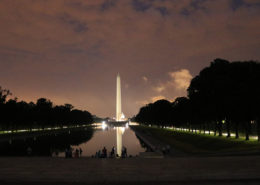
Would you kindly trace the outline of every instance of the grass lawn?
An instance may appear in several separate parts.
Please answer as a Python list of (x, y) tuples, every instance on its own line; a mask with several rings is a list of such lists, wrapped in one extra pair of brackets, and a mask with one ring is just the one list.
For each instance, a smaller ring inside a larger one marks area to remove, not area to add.
[(225, 154), (226, 153), (242, 154), (247, 153), (260, 153), (260, 142), (256, 141), (257, 140), (251, 141), (246, 141), (243, 139), (239, 139), (222, 137), (204, 134), (197, 133), (193, 133), (182, 131), (175, 131), (171, 129), (159, 128), (155, 127), (139, 126), (134, 126), (136, 130), (141, 132), (144, 134), (148, 134), (159, 140), (172, 146), (172, 147), (188, 153), (199, 154), (203, 153), (208, 154), (221, 153)]

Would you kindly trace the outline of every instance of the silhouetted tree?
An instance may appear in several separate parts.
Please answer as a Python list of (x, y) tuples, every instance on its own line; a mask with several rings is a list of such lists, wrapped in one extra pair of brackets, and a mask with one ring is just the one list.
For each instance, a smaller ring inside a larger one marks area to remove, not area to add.
[(71, 104), (67, 104), (59, 106), (53, 106), (53, 103), (49, 100), (45, 98), (41, 98), (37, 100), (36, 105), (32, 102), (28, 103), (24, 101), (18, 101), (17, 98), (7, 100), (7, 97), (11, 94), (9, 90), (5, 90), (0, 87), (0, 129), (3, 130), (9, 129), (14, 130), (24, 128), (28, 129), (37, 128), (53, 127), (60, 126), (60, 127), (77, 125), (90, 124), (93, 122), (92, 116), (89, 112), (80, 110), (73, 109), (73, 107)]
[[(240, 128), (243, 128), (247, 141), (251, 132), (251, 124), (257, 124), (257, 133), (260, 139), (260, 126), (259, 119), (260, 111), (259, 107), (260, 103), (260, 76), (260, 63), (252, 61), (240, 62), (232, 62), (222, 59), (215, 59), (209, 66), (200, 71), (199, 75), (195, 76), (192, 80), (187, 90), (188, 94), (188, 98), (184, 97), (177, 98), (172, 104), (172, 106), (157, 106), (157, 102), (142, 107), (136, 116), (136, 120), (141, 123), (148, 124), (153, 124), (161, 126), (170, 125), (181, 127), (185, 127), (193, 130), (198, 128), (206, 133), (206, 126), (210, 132), (210, 129), (214, 129), (216, 135), (217, 131), (221, 137), (224, 129), (226, 129), (227, 133), (227, 137), (230, 137), (231, 130), (234, 129), (238, 139)], [(163, 112), (168, 114), (166, 115), (162, 115)], [(171, 113), (169, 117), (169, 112)]]

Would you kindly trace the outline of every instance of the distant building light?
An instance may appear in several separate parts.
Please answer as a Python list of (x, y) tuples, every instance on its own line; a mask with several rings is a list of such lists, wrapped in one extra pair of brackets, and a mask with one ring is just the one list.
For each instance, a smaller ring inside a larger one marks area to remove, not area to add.
[(102, 129), (105, 130), (107, 126), (105, 122), (103, 120), (102, 125)]

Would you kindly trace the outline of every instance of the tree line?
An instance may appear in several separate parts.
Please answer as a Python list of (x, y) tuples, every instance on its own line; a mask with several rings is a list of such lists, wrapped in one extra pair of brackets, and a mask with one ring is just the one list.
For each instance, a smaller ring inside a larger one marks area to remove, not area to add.
[(196, 132), (196, 130), (201, 130), (205, 133), (210, 133), (206, 131), (214, 130), (214, 134), (217, 135), (222, 136), (225, 129), (228, 138), (231, 136), (231, 132), (235, 131), (235, 136), (237, 139), (242, 132), (245, 136), (246, 140), (249, 140), (249, 136), (255, 131), (258, 136), (258, 140), (260, 140), (260, 124), (259, 120), (260, 116), (260, 63), (253, 61), (236, 61), (232, 62), (222, 59), (215, 59), (209, 66), (201, 70), (199, 74), (192, 79), (187, 90), (187, 97), (177, 97), (173, 103), (166, 100), (160, 100), (142, 107), (137, 115), (136, 114), (135, 120), (141, 124), (163, 126), (172, 126), (181, 128), (185, 128), (192, 132)]
[(78, 125), (91, 124), (93, 121), (92, 115), (87, 111), (78, 110), (73, 108), (72, 104), (59, 105), (55, 105), (49, 99), (43, 98), (39, 98), (36, 103), (32, 102), (18, 101), (17, 98), (11, 99), (7, 99), (12, 93), (8, 90), (4, 89), (0, 86), (0, 130), (7, 130), (30, 129), (39, 128), (43, 129), (49, 127), (58, 127)]

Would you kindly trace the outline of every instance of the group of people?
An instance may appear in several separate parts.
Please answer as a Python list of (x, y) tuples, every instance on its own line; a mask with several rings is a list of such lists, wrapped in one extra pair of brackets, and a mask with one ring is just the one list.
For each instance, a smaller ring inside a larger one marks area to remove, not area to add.
[(69, 147), (65, 149), (65, 158), (74, 158), (72, 157), (77, 158), (78, 158), (82, 156), (82, 152), (83, 152), (81, 148), (77, 148), (76, 147), (75, 152), (73, 148)]
[[(92, 157), (99, 158), (109, 158), (107, 157), (112, 158), (119, 157), (117, 153), (116, 155), (116, 150), (114, 146), (113, 146), (110, 153), (109, 152), (109, 156), (106, 148), (106, 146), (105, 148), (104, 146), (102, 150), (98, 150), (95, 155), (95, 156)], [(123, 158), (127, 157), (127, 151), (126, 147), (123, 147), (122, 150), (121, 157)]]
[[(102, 150), (98, 150), (95, 155), (95, 158), (107, 158), (107, 151), (106, 147), (105, 148), (104, 146)], [(113, 150), (113, 149), (112, 148), (112, 150)]]
[[(116, 150), (114, 146), (112, 147), (111, 152), (108, 152), (105, 146), (104, 146), (102, 150), (98, 150), (95, 155), (91, 157), (100, 158), (112, 158), (119, 157), (119, 156), (116, 152)], [(82, 152), (83, 152), (81, 148), (78, 148), (74, 149), (70, 146), (65, 149), (65, 158), (78, 158), (82, 156)], [(123, 146), (122, 148), (121, 157), (122, 158), (126, 158), (128, 156), (127, 153), (127, 148)]]
[(165, 145), (167, 146), (162, 147), (162, 152), (164, 155), (169, 154), (171, 149), (170, 145)]

